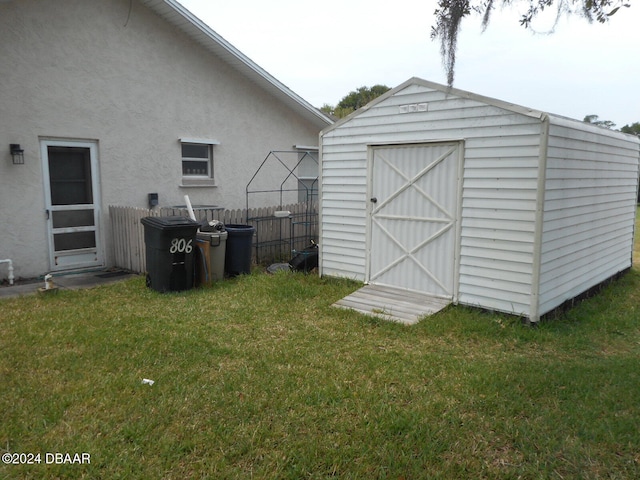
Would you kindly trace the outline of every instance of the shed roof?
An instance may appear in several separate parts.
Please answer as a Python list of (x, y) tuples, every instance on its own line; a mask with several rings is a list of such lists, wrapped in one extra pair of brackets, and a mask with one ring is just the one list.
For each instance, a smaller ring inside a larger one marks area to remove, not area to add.
[(322, 128), (332, 124), (332, 120), (321, 111), (310, 104), (271, 75), (232, 45), (187, 9), (175, 0), (141, 0), (142, 3), (215, 55), (220, 58), (238, 71), (255, 84), (273, 95), (308, 120)]
[(412, 77), (403, 83), (387, 92), (351, 114), (324, 129), (322, 134), (325, 134), (333, 130), (384, 101), (390, 97), (410, 86), (415, 85), (443, 92), (457, 97), (470, 99), (516, 113), (541, 120), (548, 118), (552, 118), (556, 123), (571, 124), (575, 127), (579, 127), (582, 130), (618, 138), (624, 138), (633, 140), (640, 142), (637, 136), (631, 135), (590, 124), (577, 120), (550, 113), (537, 110), (489, 97), (481, 95), (429, 81), (416, 77)]

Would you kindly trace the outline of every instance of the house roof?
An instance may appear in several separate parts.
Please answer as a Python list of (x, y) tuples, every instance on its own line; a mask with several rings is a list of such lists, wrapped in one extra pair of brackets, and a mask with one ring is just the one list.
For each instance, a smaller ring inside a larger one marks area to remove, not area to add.
[(141, 0), (142, 3), (222, 60), (238, 71), (252, 82), (272, 95), (321, 129), (330, 125), (334, 122), (321, 111), (314, 107), (259, 66), (227, 41), (196, 16), (175, 0)]

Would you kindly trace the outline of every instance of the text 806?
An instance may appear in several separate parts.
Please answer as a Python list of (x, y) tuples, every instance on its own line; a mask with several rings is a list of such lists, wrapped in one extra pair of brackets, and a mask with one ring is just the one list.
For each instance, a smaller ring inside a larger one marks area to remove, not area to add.
[(180, 253), (187, 253), (187, 254), (191, 253), (193, 248), (192, 244), (193, 240), (192, 239), (178, 238), (172, 238), (169, 251), (171, 254)]

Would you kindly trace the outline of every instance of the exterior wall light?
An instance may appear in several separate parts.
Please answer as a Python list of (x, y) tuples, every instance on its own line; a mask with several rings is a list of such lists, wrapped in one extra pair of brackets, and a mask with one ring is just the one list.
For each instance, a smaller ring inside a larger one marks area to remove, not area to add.
[(13, 164), (17, 165), (20, 164), (24, 164), (24, 149), (21, 148), (20, 144), (10, 144), (10, 152), (12, 157), (13, 163)]

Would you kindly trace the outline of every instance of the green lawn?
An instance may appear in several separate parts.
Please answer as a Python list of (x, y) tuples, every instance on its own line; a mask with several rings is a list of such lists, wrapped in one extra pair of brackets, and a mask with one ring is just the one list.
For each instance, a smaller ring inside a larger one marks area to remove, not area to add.
[[(411, 327), (388, 323), (329, 306), (359, 286), (354, 283), (301, 275), (256, 273), (218, 284), (210, 289), (162, 295), (146, 289), (142, 278), (85, 291), (63, 291), (53, 296), (37, 296), (0, 301), (0, 452), (41, 454), (39, 465), (0, 464), (0, 479), (109, 479), (268, 478), (279, 479), (362, 478), (414, 479), (418, 478), (559, 479), (640, 478), (640, 270), (636, 268), (600, 294), (554, 320), (530, 329), (514, 318), (454, 306)], [(90, 464), (58, 465), (50, 453), (90, 454)], [(144, 377), (156, 381), (152, 386), (141, 383)]]

